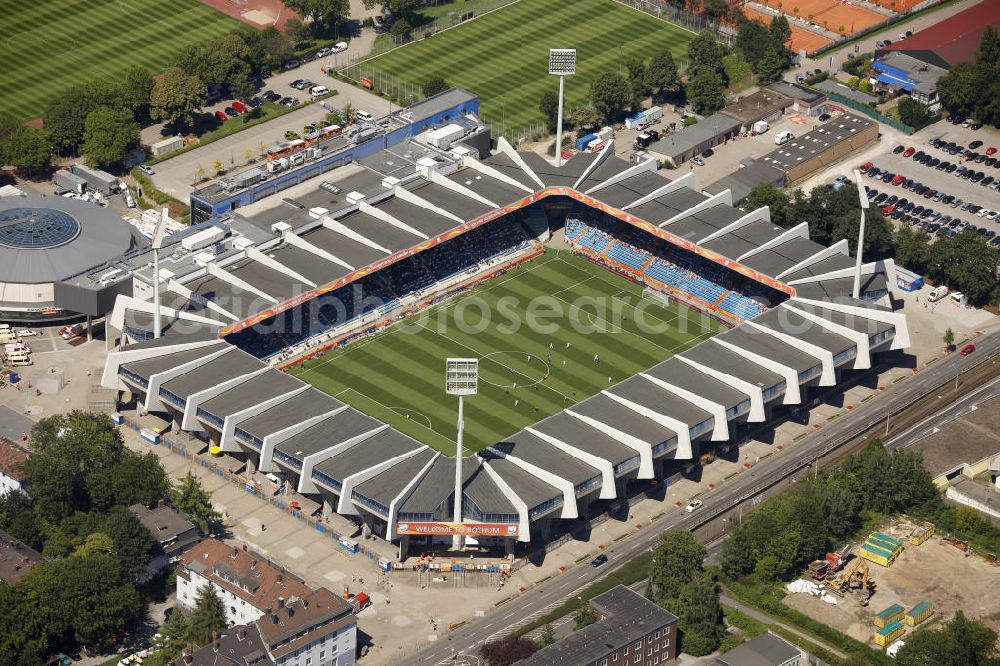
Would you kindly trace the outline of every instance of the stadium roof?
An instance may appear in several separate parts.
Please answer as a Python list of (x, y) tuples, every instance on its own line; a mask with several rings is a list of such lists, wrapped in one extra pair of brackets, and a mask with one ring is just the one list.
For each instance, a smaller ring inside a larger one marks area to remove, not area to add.
[(903, 53), (917, 59), (944, 69), (949, 69), (958, 62), (973, 62), (987, 26), (991, 26), (1000, 33), (1000, 4), (993, 0), (984, 1), (941, 21), (935, 23), (905, 39), (894, 42), (882, 49), (876, 51), (876, 58), (881, 59), (882, 54), (892, 52)]
[[(454, 462), (401, 433), (253, 357), (213, 337), (235, 318), (267, 318), (283, 301), (293, 305), (311, 296), (310, 286), (341, 284), (498, 217), (497, 209), (559, 194), (604, 209), (616, 218), (789, 293), (790, 298), (754, 320), (689, 349), (529, 427), (468, 458), (463, 465), (465, 498), (483, 514), (517, 518), (522, 525), (555, 512), (569, 518), (577, 516), (576, 498), (599, 489), (602, 498), (616, 497), (613, 477), (655, 478), (654, 460), (689, 459), (697, 454), (692, 441), (723, 438), (727, 430), (717, 420), (760, 422), (768, 418), (764, 404), (801, 404), (801, 386), (835, 384), (834, 367), (869, 368), (871, 350), (908, 346), (905, 317), (875, 303), (850, 298), (852, 260), (836, 248), (826, 248), (808, 239), (807, 229), (786, 230), (771, 223), (767, 209), (748, 211), (732, 207), (732, 193), (724, 189), (707, 194), (691, 190), (691, 176), (659, 171), (653, 161), (631, 164), (613, 156), (613, 150), (576, 156), (557, 168), (533, 153), (517, 153), (503, 142), (498, 153), (480, 162), (437, 155), (433, 166), (410, 164), (410, 176), (397, 169), (397, 181), (372, 180), (352, 171), (347, 180), (366, 190), (350, 202), (337, 195), (336, 209), (304, 213), (297, 205), (278, 204), (297, 225), (250, 251), (228, 251), (207, 266), (174, 276), (194, 297), (174, 285), (164, 302), (207, 319), (196, 334), (170, 331), (160, 340), (136, 343), (109, 355), (103, 383), (140, 392), (153, 374), (166, 373), (161, 388), (184, 399), (200, 393), (197, 408), (236, 423), (219, 434), (222, 449), (260, 457), (260, 470), (279, 470), (297, 480), (299, 492), (345, 492), (358, 510), (376, 512), (392, 529), (399, 512), (425, 515), (441, 508), (451, 498)], [(888, 260), (864, 266), (864, 291), (876, 295), (895, 282), (893, 262)], [(149, 315), (132, 303), (128, 321), (149, 325)], [(285, 220), (273, 211), (257, 211), (270, 223)]]
[(132, 249), (133, 240), (127, 224), (111, 209), (101, 207), (94, 203), (54, 196), (0, 197), (0, 283), (25, 284), (41, 284), (61, 281), (112, 261)]

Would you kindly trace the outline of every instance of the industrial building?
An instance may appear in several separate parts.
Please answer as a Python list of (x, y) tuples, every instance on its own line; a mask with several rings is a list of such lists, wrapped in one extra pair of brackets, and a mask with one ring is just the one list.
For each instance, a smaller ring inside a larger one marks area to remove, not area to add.
[(798, 666), (809, 663), (808, 657), (797, 647), (778, 635), (768, 631), (749, 640), (717, 657), (718, 666)]
[(796, 137), (760, 158), (760, 162), (784, 172), (787, 183), (791, 184), (801, 181), (817, 171), (839, 161), (853, 152), (868, 146), (877, 140), (879, 132), (878, 123), (872, 119), (849, 113), (844, 113), (818, 126), (804, 135)]
[[(304, 197), (325, 197), (330, 206), (292, 201), (256, 213), (263, 240), (220, 241), (207, 250), (177, 248), (160, 270), (165, 335), (152, 339), (151, 272), (136, 272), (137, 296), (119, 298), (109, 321), (110, 351), (101, 384), (119, 391), (122, 404), (164, 416), (202, 447), (244, 462), (246, 475), (266, 474), (275, 491), (312, 505), (325, 519), (339, 513), (362, 531), (399, 544), (401, 553), (434, 547), (452, 526), (455, 461), (258, 359), (275, 358), (266, 333), (280, 315), (312, 322), (310, 307), (338, 289), (388, 269), (413, 255), (492, 228), (489, 224), (515, 214), (543, 240), (573, 205), (603, 212), (640, 233), (660, 239), (721, 270), (734, 271), (783, 295), (773, 307), (746, 314), (741, 324), (463, 460), (463, 528), (486, 546), (510, 551), (516, 542), (544, 541), (569, 521), (590, 515), (595, 501), (625, 497), (631, 482), (665, 478), (696, 461), (701, 448), (737, 445), (748, 427), (808, 401), (812, 391), (835, 388), (844, 372), (872, 368), (876, 354), (910, 345), (905, 315), (892, 311), (888, 288), (896, 283), (891, 259), (863, 265), (861, 299), (852, 298), (853, 264), (845, 239), (828, 248), (811, 241), (806, 223), (787, 230), (771, 224), (769, 209), (735, 209), (729, 189), (710, 195), (693, 190), (691, 173), (671, 180), (652, 158), (632, 164), (615, 157), (613, 141), (599, 153), (579, 154), (557, 168), (535, 153), (517, 151), (501, 138), (496, 153), (484, 159), (464, 144), (442, 151), (410, 141), (367, 158)], [(390, 317), (400, 303), (391, 301), (332, 330), (319, 325), (294, 344), (363, 332), (371, 321)], [(866, 132), (845, 122), (845, 134)]]
[(667, 160), (676, 167), (708, 149), (727, 142), (740, 134), (742, 125), (740, 121), (730, 116), (717, 113), (700, 120), (696, 123), (665, 135), (647, 147), (646, 152), (660, 160)]
[(720, 113), (738, 120), (741, 124), (741, 132), (748, 132), (756, 122), (763, 121), (772, 122), (780, 118), (793, 103), (793, 99), (765, 88), (744, 97), (722, 109)]
[(784, 187), (787, 183), (785, 172), (777, 167), (769, 165), (755, 158), (747, 158), (741, 161), (736, 170), (704, 188), (703, 193), (715, 195), (727, 190), (731, 192), (734, 205), (743, 206), (750, 192), (758, 185), (764, 183), (780, 188)]

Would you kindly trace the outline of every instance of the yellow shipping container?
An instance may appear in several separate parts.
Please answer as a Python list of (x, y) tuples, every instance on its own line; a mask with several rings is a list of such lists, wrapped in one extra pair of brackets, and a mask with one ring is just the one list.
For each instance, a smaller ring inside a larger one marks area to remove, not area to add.
[(905, 623), (909, 626), (913, 627), (919, 625), (933, 614), (933, 607), (927, 602), (921, 602), (907, 612), (905, 618)]
[(934, 534), (934, 525), (931, 523), (926, 523), (915, 528), (908, 537), (909, 542), (913, 545), (920, 545)]
[(874, 637), (876, 644), (883, 647), (887, 646), (905, 634), (905, 628), (902, 622), (897, 621), (880, 629), (875, 632)]

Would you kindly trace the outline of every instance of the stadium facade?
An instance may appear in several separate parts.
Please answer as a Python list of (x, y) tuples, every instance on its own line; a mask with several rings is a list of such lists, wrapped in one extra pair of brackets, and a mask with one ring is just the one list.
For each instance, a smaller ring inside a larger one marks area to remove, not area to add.
[[(290, 206), (273, 227), (273, 236), (252, 246), (234, 247), (198, 261), (180, 255), (160, 278), (166, 317), (163, 338), (150, 339), (152, 305), (141, 297), (120, 297), (108, 324), (116, 347), (109, 355), (101, 383), (120, 392), (122, 404), (169, 417), (173, 429), (245, 464), (247, 473), (265, 473), (279, 480), (280, 491), (314, 499), (327, 519), (335, 512), (355, 522), (364, 533), (398, 543), (402, 553), (446, 547), (455, 531), (477, 538), (482, 545), (511, 550), (516, 542), (543, 542), (629, 493), (630, 484), (662, 480), (697, 463), (701, 451), (739, 445), (753, 429), (837, 386), (845, 374), (872, 368), (877, 354), (909, 346), (906, 316), (891, 309), (895, 269), (891, 259), (863, 265), (862, 298), (851, 298), (854, 268), (845, 240), (827, 248), (810, 240), (806, 223), (787, 230), (771, 223), (769, 209), (734, 209), (729, 190), (709, 195), (694, 190), (691, 174), (669, 179), (652, 159), (631, 164), (614, 156), (613, 143), (597, 154), (580, 154), (557, 168), (533, 153), (518, 152), (501, 138), (496, 153), (483, 158), (466, 145), (443, 151), (411, 141), (360, 161), (335, 184), (344, 195), (337, 208)], [(475, 282), (499, 265), (529, 257), (553, 234), (589, 258), (731, 324), (732, 328), (463, 460), (462, 524), (453, 523), (455, 461), (274, 367), (301, 349), (316, 350), (352, 339), (420, 307), (428, 296)], [(352, 290), (360, 285), (379, 298), (364, 306)]]

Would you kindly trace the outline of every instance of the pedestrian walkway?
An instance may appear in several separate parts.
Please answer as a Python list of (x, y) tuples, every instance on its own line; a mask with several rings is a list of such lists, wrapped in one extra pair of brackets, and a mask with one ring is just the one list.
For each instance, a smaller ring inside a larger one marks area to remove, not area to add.
[(719, 595), (722, 604), (740, 612), (760, 622), (770, 625), (774, 625), (801, 638), (817, 645), (825, 649), (841, 659), (846, 659), (847, 655), (841, 651), (793, 627), (788, 625), (765, 613), (754, 608), (745, 605), (732, 599), (723, 593)]

